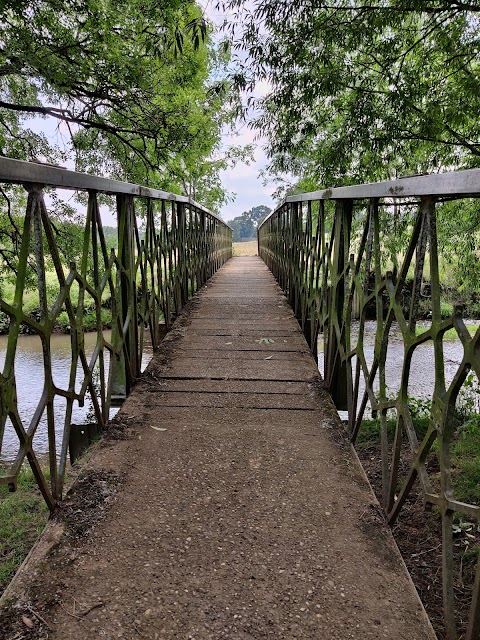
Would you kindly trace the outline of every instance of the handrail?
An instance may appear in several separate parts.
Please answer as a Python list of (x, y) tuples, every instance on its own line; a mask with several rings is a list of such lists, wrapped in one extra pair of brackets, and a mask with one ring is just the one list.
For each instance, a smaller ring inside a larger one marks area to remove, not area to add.
[[(393, 198), (404, 197), (437, 196), (466, 197), (480, 194), (480, 168), (460, 171), (425, 175), (409, 176), (402, 177), (392, 180), (374, 183), (368, 183), (339, 187), (332, 187), (314, 191), (291, 195), (284, 198), (276, 209), (288, 203), (309, 202), (324, 200), (352, 199), (356, 200), (376, 198)], [(275, 209), (262, 221), (259, 227), (275, 214)]]
[(225, 223), (219, 216), (189, 197), (179, 195), (136, 184), (119, 181), (84, 173), (72, 171), (62, 167), (47, 163), (35, 162), (29, 162), (0, 156), (0, 182), (15, 184), (40, 184), (70, 190), (94, 191), (107, 194), (122, 194), (159, 200), (172, 201), (191, 205)]
[[(463, 319), (461, 306), (455, 306), (450, 317), (443, 317), (441, 307), (441, 278), (437, 231), (439, 207), (450, 206), (445, 200), (480, 195), (480, 169), (424, 176), (414, 176), (391, 181), (327, 189), (290, 196), (258, 226), (259, 254), (273, 273), (291, 304), (313, 354), (317, 356), (319, 336), (323, 337), (323, 377), (338, 409), (348, 412), (348, 432), (353, 443), (362, 437), (367, 407), (379, 418), (378, 443), (382, 501), (388, 521), (393, 525), (401, 514), (405, 519), (405, 508), (417, 482), (420, 498), (440, 511), (443, 531), (443, 597), (446, 638), (457, 640), (456, 592), (467, 587), (458, 583), (458, 563), (462, 566), (454, 543), (453, 528), (455, 513), (480, 522), (480, 504), (469, 503), (459, 495), (451, 458), (458, 434), (455, 426), (457, 402), (461, 390), (466, 389), (470, 370), (480, 379), (480, 327), (471, 336)], [(427, 431), (423, 432), (415, 421), (410, 394), (412, 363), (426, 341), (432, 343), (433, 359), (431, 376), (435, 383), (429, 398), (431, 405)], [(475, 580), (470, 586), (472, 595), (468, 628), (459, 629), (467, 640), (478, 638), (480, 633), (480, 555)], [(388, 350), (393, 329), (403, 339), (404, 351), (399, 389), (386, 388), (392, 363)], [(463, 356), (455, 366), (452, 379), (446, 375), (444, 336), (450, 329), (456, 333)], [(401, 215), (408, 216), (403, 228), (411, 235), (402, 250), (390, 245), (385, 229)], [(428, 303), (429, 320), (424, 328), (418, 325), (420, 299)], [(373, 320), (374, 345), (365, 346), (367, 320)], [(429, 456), (433, 459), (433, 473), (428, 463)], [(429, 267), (427, 282), (425, 271), (426, 263)]]

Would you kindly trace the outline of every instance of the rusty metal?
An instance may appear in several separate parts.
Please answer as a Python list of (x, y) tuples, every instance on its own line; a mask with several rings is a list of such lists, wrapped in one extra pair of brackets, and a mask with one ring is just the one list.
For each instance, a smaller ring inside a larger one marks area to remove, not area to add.
[[(480, 378), (480, 328), (471, 336), (457, 307), (449, 319), (442, 319), (440, 309), (441, 284), (437, 243), (436, 209), (444, 196), (457, 198), (480, 194), (480, 172), (469, 171), (433, 176), (424, 176), (384, 183), (329, 189), (290, 197), (258, 227), (259, 253), (287, 295), (312, 351), (316, 355), (319, 335), (324, 339), (323, 376), (338, 409), (348, 410), (348, 428), (352, 443), (357, 440), (368, 405), (380, 422), (379, 445), (381, 452), (382, 500), (388, 522), (394, 524), (417, 480), (426, 504), (435, 505), (442, 518), (443, 595), (446, 636), (450, 640), (458, 638), (454, 592), (453, 516), (459, 513), (480, 523), (480, 505), (461, 502), (454, 495), (450, 457), (454, 434), (453, 417), (458, 396), (470, 370)], [(433, 344), (434, 364), (431, 377), (434, 381), (428, 432), (420, 437), (416, 432), (408, 393), (412, 359), (417, 348), (428, 340)], [(410, 238), (399, 267), (386, 250), (382, 216), (391, 216), (393, 208), (417, 208), (411, 222)], [(404, 346), (404, 358), (400, 388), (395, 394), (387, 387), (388, 347), (393, 325), (401, 334)], [(455, 330), (463, 346), (463, 359), (450, 383), (445, 381), (444, 334), (451, 329)], [(426, 264), (428, 264), (431, 289), (431, 321), (423, 329), (416, 324), (417, 308)], [(472, 602), (466, 640), (480, 637), (480, 562), (472, 589)], [(375, 319), (375, 346), (372, 362), (368, 361), (365, 345), (366, 320), (369, 316)], [(434, 444), (440, 467), (439, 480), (430, 476), (426, 463)], [(401, 295), (412, 269), (411, 299), (407, 309), (401, 302)], [(394, 438), (388, 438), (387, 419), (393, 412), (396, 422)], [(358, 317), (356, 336), (352, 332), (355, 311)]]
[[(70, 440), (75, 456), (96, 433), (90, 424), (84, 433), (72, 433), (72, 411), (75, 404), (83, 406), (87, 393), (91, 399), (98, 429), (104, 429), (109, 418), (110, 407), (128, 395), (140, 375), (140, 367), (146, 332), (150, 335), (151, 346), (156, 349), (163, 333), (162, 321), (169, 330), (176, 316), (193, 294), (232, 254), (232, 230), (218, 217), (191, 199), (146, 188), (55, 168), (0, 158), (0, 184), (24, 184), (28, 194), (18, 258), (15, 296), (12, 304), (0, 297), (0, 310), (10, 319), (6, 357), (0, 376), (0, 454), (7, 421), (11, 423), (18, 439), (18, 451), (14, 460), (0, 476), (0, 483), (15, 489), (18, 475), (26, 458), (51, 511), (62, 497)], [(44, 190), (46, 185), (83, 191), (88, 197), (81, 258), (78, 264), (64, 264), (47, 209)], [(39, 336), (42, 344), (45, 379), (42, 396), (34, 414), (23, 420), (18, 411), (15, 363), (19, 336), (25, 328)], [(68, 385), (60, 388), (54, 383), (50, 340), (61, 312), (66, 312), (71, 330), (71, 364)], [(118, 221), (118, 250), (108, 252), (100, 214), (98, 194), (103, 192), (115, 196)], [(41, 318), (35, 319), (24, 312), (23, 303), (33, 246)], [(87, 358), (84, 342), (84, 314), (87, 296), (95, 310), (96, 342), (91, 358)], [(48, 481), (43, 462), (38, 459), (33, 439), (41, 420), (46, 414), (48, 431), (49, 475)], [(48, 299), (45, 256), (53, 265), (59, 291), (54, 301)], [(59, 431), (53, 406), (57, 398), (65, 398), (66, 405), (60, 442), (56, 442)], [(102, 319), (102, 301), (109, 298), (111, 311), (111, 338), (107, 337)], [(138, 215), (139, 206), (146, 212), (141, 231)], [(82, 371), (83, 381), (77, 389), (77, 369)], [(72, 293), (74, 287), (78, 293), (75, 299)]]

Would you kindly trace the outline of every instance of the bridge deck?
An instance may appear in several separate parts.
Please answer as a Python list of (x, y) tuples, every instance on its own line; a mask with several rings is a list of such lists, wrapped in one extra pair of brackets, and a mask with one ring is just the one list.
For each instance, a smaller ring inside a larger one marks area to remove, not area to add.
[(50, 637), (63, 640), (95, 638), (274, 639), (425, 639), (434, 638), (387, 529), (383, 526), (372, 495), (348, 445), (333, 438), (338, 424), (335, 412), (317, 383), (318, 371), (292, 313), (273, 278), (259, 258), (235, 258), (225, 264), (182, 316), (116, 419), (124, 438), (99, 448), (89, 465), (90, 486), (107, 494), (113, 477), (106, 472), (126, 470), (102, 520), (85, 536), (74, 505), (88, 489), (82, 481), (73, 505), (64, 509), (67, 532), (52, 559), (42, 568), (41, 585), (46, 594), (55, 587), (60, 604), (43, 604), (39, 593), (34, 601), (51, 627)]

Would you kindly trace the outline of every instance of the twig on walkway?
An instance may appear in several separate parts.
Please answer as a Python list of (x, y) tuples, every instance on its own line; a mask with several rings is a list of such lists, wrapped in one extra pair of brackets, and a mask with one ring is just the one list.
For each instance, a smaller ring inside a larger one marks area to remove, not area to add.
[(71, 614), (61, 602), (60, 605), (67, 615), (68, 615), (78, 620), (82, 621), (82, 618), (72, 613)]
[(104, 606), (104, 604), (103, 602), (99, 602), (91, 606), (86, 610), (80, 614), (83, 618), (85, 616), (93, 610), (100, 607)]
[(51, 631), (53, 631), (52, 627), (49, 624), (42, 616), (33, 609), (31, 607), (27, 607), (27, 608), (31, 614), (35, 617), (41, 622)]

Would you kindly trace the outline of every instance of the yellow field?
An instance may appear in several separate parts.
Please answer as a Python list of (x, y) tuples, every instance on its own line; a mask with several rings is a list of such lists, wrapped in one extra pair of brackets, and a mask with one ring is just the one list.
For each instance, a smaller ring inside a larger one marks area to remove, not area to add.
[(257, 241), (251, 241), (247, 242), (233, 242), (233, 256), (253, 256), (257, 255)]

